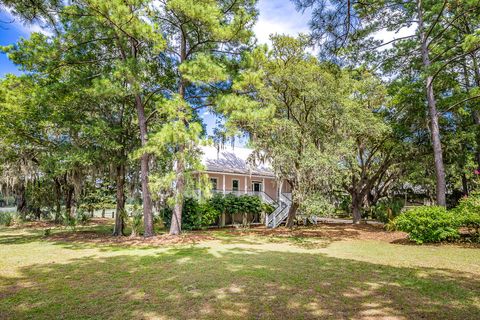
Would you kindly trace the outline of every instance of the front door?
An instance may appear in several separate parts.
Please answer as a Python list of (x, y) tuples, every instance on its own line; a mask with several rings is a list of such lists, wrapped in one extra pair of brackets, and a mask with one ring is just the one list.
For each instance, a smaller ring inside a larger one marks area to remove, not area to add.
[(252, 190), (255, 192), (261, 192), (262, 190), (262, 184), (263, 183), (254, 181), (253, 183), (252, 181)]

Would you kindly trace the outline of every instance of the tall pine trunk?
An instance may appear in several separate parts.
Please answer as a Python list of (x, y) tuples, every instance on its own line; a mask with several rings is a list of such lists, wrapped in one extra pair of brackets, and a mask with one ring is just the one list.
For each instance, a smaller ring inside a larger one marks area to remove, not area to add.
[[(152, 205), (150, 193), (149, 188), (149, 153), (144, 152), (141, 157), (141, 173), (140, 177), (142, 189), (143, 206), (144, 226), (144, 237), (150, 237), (154, 235), (153, 224), (153, 218)], [(146, 145), (148, 140), (147, 135), (147, 125), (144, 108), (141, 97), (137, 94), (135, 98), (136, 107), (140, 132), (141, 143), (142, 147)]]
[[(183, 204), (184, 197), (183, 196), (185, 189), (185, 178), (184, 174), (185, 170), (185, 159), (183, 155), (185, 151), (185, 147), (183, 144), (179, 144), (177, 152), (179, 155), (178, 159), (177, 159), (175, 171), (176, 171), (175, 192), (175, 203), (171, 221), (170, 232), (171, 235), (179, 235), (181, 232), (181, 228)], [(180, 60), (180, 64), (184, 62), (187, 58), (187, 45), (185, 36), (183, 31), (181, 34)], [(182, 100), (185, 98), (186, 82), (182, 75), (180, 75), (181, 79), (180, 80), (178, 92)]]
[[(184, 159), (178, 159), (176, 166), (176, 182), (175, 186), (176, 190), (174, 210), (173, 210), (170, 229), (170, 235), (179, 235), (181, 232), (182, 219), (183, 201), (183, 193), (185, 188), (184, 167)], [(183, 153), (183, 150), (179, 150), (179, 153)], [(181, 145), (180, 148), (184, 148)]]
[[(441, 206), (446, 206), (446, 189), (445, 172), (443, 160), (443, 154), (440, 135), (438, 114), (434, 92), (433, 83), (433, 76), (429, 75), (426, 80), (426, 90), (430, 123), (430, 129), (434, 155), (434, 160), (436, 180), (436, 203)], [(426, 72), (431, 72), (428, 70), (431, 65), (429, 56), (428, 39), (423, 20), (423, 15), (422, 0), (417, 1), (418, 20), (419, 20), (418, 24), (421, 40), (421, 50), (423, 65)]]
[(115, 236), (124, 236), (124, 230), (125, 224), (124, 220), (125, 204), (125, 166), (123, 163), (116, 166), (116, 205), (115, 224), (113, 234)]

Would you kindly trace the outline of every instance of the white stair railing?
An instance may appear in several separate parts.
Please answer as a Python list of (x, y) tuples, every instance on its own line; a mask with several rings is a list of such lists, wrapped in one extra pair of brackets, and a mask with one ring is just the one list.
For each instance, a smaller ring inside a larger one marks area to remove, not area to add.
[(266, 217), (266, 226), (270, 228), (275, 228), (277, 227), (283, 222), (287, 219), (290, 208), (292, 203), (291, 198), (291, 194), (285, 193), (280, 193), (279, 196), (279, 202), (278, 207), (275, 209), (276, 210)]

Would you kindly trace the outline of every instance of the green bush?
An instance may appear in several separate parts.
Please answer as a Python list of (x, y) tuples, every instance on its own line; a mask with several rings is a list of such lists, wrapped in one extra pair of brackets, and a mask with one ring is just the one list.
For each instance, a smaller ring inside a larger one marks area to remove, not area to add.
[(69, 212), (65, 212), (63, 218), (63, 222), (66, 227), (68, 227), (74, 231), (76, 230), (77, 222), (77, 221), (76, 217), (72, 217)]
[[(224, 196), (220, 194), (216, 194), (205, 202), (201, 202), (194, 198), (185, 198), (182, 215), (182, 229), (189, 230), (200, 229), (213, 225), (222, 213), (229, 214), (235, 214), (240, 213), (244, 214), (244, 224), (249, 224), (246, 220), (247, 214), (259, 214), (263, 212), (273, 212), (272, 208), (269, 204), (264, 204), (258, 196), (252, 196), (248, 195), (236, 196), (232, 194), (228, 194)], [(172, 212), (171, 208), (163, 208), (160, 213), (166, 226), (169, 226), (171, 222)]]
[(11, 226), (13, 222), (14, 218), (14, 214), (10, 212), (0, 212), (0, 225)]
[(420, 207), (406, 211), (405, 213), (401, 214), (394, 220), (397, 230), (403, 231), (409, 234), (410, 239), (418, 243), (437, 242), (445, 240), (451, 240), (459, 237), (458, 226), (458, 222), (453, 213), (446, 210), (445, 208), (436, 206), (429, 206), (427, 207)]
[(84, 210), (80, 209), (78, 211), (77, 209), (77, 214), (76, 219), (81, 225), (85, 225), (90, 221), (90, 217)]
[(470, 233), (478, 238), (480, 235), (479, 231), (480, 229), (480, 192), (474, 192), (469, 196), (461, 199), (457, 207), (452, 210), (458, 222), (459, 226), (468, 228)]
[(401, 199), (385, 199), (378, 202), (371, 210), (372, 214), (372, 218), (384, 223), (388, 223), (400, 214), (402, 209), (404, 205), (404, 201)]
[[(196, 199), (192, 198), (186, 198), (184, 202), (182, 214), (182, 229), (189, 230), (201, 229), (210, 225), (213, 224), (220, 214), (220, 212), (216, 208), (210, 201), (200, 202)], [(172, 215), (172, 210), (168, 209), (163, 209), (163, 218), (166, 224), (170, 226)]]
[(143, 215), (142, 208), (137, 204), (135, 204), (132, 209), (131, 214), (131, 236), (134, 237), (139, 235), (141, 230), (143, 219)]

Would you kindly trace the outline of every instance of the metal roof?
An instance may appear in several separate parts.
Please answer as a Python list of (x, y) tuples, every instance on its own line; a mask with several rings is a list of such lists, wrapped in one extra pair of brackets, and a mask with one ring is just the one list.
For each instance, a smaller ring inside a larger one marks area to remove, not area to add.
[(251, 156), (254, 150), (248, 148), (230, 147), (225, 147), (201, 146), (202, 154), (202, 162), (208, 172), (230, 173), (234, 173), (252, 175), (256, 175), (274, 177), (273, 171), (268, 163), (255, 163)]

